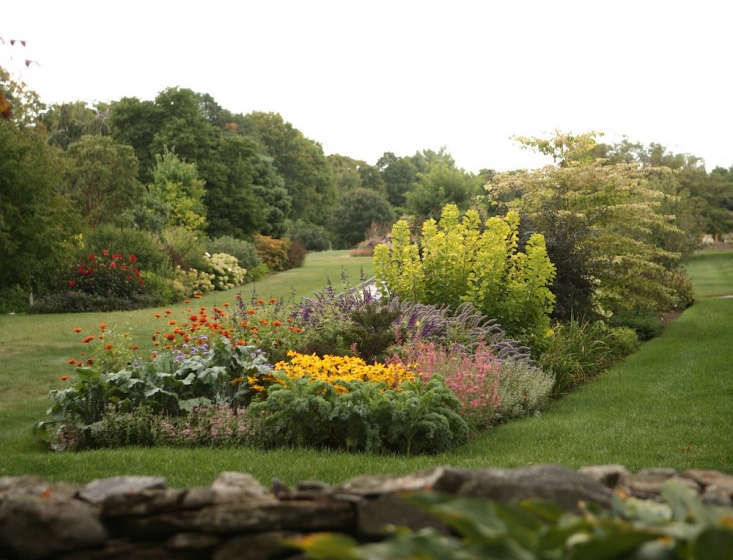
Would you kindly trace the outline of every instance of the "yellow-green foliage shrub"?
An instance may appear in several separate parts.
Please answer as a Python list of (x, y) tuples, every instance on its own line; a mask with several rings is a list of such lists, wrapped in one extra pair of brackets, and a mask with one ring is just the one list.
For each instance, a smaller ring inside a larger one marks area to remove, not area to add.
[(482, 225), (477, 211), (470, 210), (461, 218), (457, 205), (445, 205), (439, 224), (431, 219), (423, 224), (421, 237), (416, 243), (411, 240), (408, 224), (402, 220), (393, 225), (391, 246), (377, 245), (374, 258), (377, 281), (384, 295), (397, 295), (400, 299), (430, 304), (456, 307), (463, 302), (470, 302), (485, 315), (497, 319), (510, 334), (538, 349), (542, 347), (550, 331), (549, 315), (555, 301), (549, 287), (556, 271), (547, 254), (544, 237), (540, 234), (533, 234), (527, 241), (524, 252), (518, 250), (519, 214), (511, 210), (505, 217), (491, 217)]

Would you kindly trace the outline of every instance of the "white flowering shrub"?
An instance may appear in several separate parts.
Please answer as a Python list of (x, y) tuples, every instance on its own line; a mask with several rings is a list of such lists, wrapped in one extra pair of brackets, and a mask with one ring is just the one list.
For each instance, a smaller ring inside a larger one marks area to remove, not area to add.
[(214, 279), (216, 275), (192, 268), (185, 270), (177, 265), (175, 275), (175, 281), (183, 285), (185, 295), (190, 297), (196, 294), (205, 294), (215, 289)]
[(212, 255), (206, 254), (205, 255), (213, 275), (214, 290), (227, 290), (244, 284), (247, 270), (241, 267), (236, 257), (225, 253), (215, 253)]

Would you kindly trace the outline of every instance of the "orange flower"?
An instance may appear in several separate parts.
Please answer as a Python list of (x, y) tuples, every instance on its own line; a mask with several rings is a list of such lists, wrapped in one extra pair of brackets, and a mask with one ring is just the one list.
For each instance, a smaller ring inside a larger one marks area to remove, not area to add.
[(201, 297), (199, 294), (195, 294), (194, 293), (193, 298), (198, 299), (202, 298)]
[(139, 346), (136, 344), (132, 344), (130, 347), (131, 350), (135, 351), (139, 349)]
[(153, 352), (150, 357), (152, 358), (150, 359), (155, 359), (157, 357), (157, 353)]
[(100, 335), (99, 334), (98, 339), (102, 340), (104, 339), (104, 335)]
[(88, 336), (83, 339), (83, 340), (84, 343), (88, 343), (93, 340), (94, 340), (95, 337), (91, 335)]
[(167, 333), (163, 336), (167, 339), (171, 341), (175, 339), (175, 334), (171, 333)]
[(155, 313), (154, 316), (156, 318), (160, 318), (161, 316), (161, 314), (159, 313)]
[(59, 378), (61, 381), (65, 381), (69, 379), (69, 376), (68, 375), (64, 375)]
[(81, 332), (82, 329), (77, 327), (73, 329), (75, 333), (77, 333)]
[(224, 302), (223, 305), (225, 307), (229, 307), (230, 305), (230, 303), (228, 302)]
[(91, 366), (94, 362), (94, 360), (93, 358), (89, 358), (86, 362), (86, 366), (87, 365)]
[(165, 311), (164, 311), (166, 315), (168, 315), (172, 313), (173, 312), (169, 309), (165, 309)]
[(269, 298), (268, 302), (272, 304), (277, 303), (277, 298), (276, 298), (273, 297)]
[(107, 324), (104, 322), (103, 322), (98, 325), (99, 329), (103, 331), (107, 328)]
[(265, 303), (263, 299), (257, 299), (256, 302), (257, 304), (261, 304), (260, 305)]
[(169, 321), (169, 325), (176, 325), (176, 320), (173, 319)]
[(184, 303), (188, 303), (187, 304), (191, 302), (191, 300), (190, 299), (186, 299), (185, 298)]
[(255, 315), (256, 313), (256, 311), (252, 309), (248, 309), (247, 312), (248, 315)]
[(275, 320), (273, 321), (272, 322), (272, 326), (277, 327), (281, 326), (282, 324), (279, 320)]
[(241, 321), (239, 326), (242, 328), (247, 328), (248, 326), (248, 322), (246, 321)]
[(268, 323), (269, 322), (265, 319), (262, 319), (259, 321), (262, 326), (266, 326)]
[(154, 341), (153, 344), (154, 346), (158, 346), (160, 345), (159, 341)]
[(246, 340), (242, 339), (237, 339), (235, 343), (235, 346), (241, 346), (246, 345)]
[(114, 345), (112, 344), (107, 344), (104, 346), (104, 350), (109, 352), (113, 349)]
[(67, 364), (71, 365), (75, 365), (76, 364), (76, 360), (74, 358), (70, 358), (72, 359), (67, 360)]

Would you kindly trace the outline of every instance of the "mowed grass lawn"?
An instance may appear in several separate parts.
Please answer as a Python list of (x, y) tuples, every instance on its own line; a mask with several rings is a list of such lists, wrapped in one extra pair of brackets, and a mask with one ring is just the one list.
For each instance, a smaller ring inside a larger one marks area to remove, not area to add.
[[(733, 346), (730, 325), (733, 314), (733, 299), (701, 298), (666, 330), (662, 336), (643, 345), (641, 349), (604, 375), (553, 404), (540, 416), (518, 420), (492, 429), (451, 453), (433, 456), (400, 457), (299, 450), (140, 448), (130, 448), (73, 453), (53, 453), (42, 450), (29, 434), (32, 422), (43, 415), (48, 387), (59, 386), (58, 375), (66, 371), (65, 359), (79, 352), (78, 336), (71, 331), (76, 326), (91, 330), (101, 319), (111, 325), (124, 322), (130, 332), (147, 336), (156, 327), (150, 310), (129, 313), (0, 317), (0, 475), (32, 473), (53, 480), (87, 481), (94, 478), (125, 473), (164, 475), (173, 486), (208, 484), (223, 470), (249, 471), (266, 484), (274, 477), (291, 483), (299, 479), (318, 479), (331, 482), (364, 473), (402, 473), (440, 464), (469, 467), (512, 466), (553, 462), (570, 466), (617, 462), (634, 469), (652, 466), (710, 468), (733, 472)], [(335, 281), (343, 262), (352, 267), (352, 279), (356, 281), (361, 264), (369, 274), (368, 261), (334, 253), (310, 255), (305, 268), (269, 278), (257, 287), (259, 295), (282, 297), (294, 287), (300, 295), (321, 287), (326, 273)], [(733, 293), (733, 251), (705, 251), (695, 256), (688, 264), (698, 295)], [(201, 300), (204, 304), (219, 303), (234, 295), (213, 295)]]

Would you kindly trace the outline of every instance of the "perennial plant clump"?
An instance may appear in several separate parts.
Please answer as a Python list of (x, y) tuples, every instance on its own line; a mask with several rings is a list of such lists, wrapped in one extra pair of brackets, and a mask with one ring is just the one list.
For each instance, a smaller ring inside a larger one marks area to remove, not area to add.
[(290, 378), (296, 378), (307, 377), (314, 380), (328, 381), (339, 393), (347, 392), (348, 388), (344, 381), (361, 381), (384, 384), (385, 387), (398, 390), (403, 382), (415, 380), (416, 375), (403, 365), (395, 363), (389, 364), (376, 363), (372, 365), (367, 365), (363, 359), (356, 357), (326, 355), (321, 358), (315, 355), (305, 355), (292, 351), (288, 351), (290, 362), (279, 362), (275, 364), (275, 369), (282, 371)]
[(142, 292), (144, 283), (137, 257), (133, 254), (112, 253), (105, 248), (99, 254), (91, 253), (82, 261), (73, 267), (66, 282), (69, 290), (84, 292), (90, 294), (120, 297), (131, 297)]

